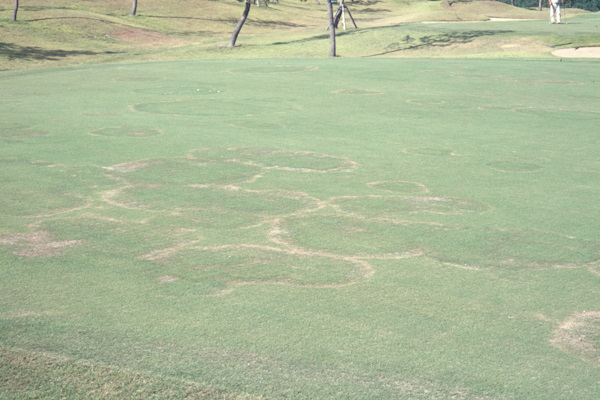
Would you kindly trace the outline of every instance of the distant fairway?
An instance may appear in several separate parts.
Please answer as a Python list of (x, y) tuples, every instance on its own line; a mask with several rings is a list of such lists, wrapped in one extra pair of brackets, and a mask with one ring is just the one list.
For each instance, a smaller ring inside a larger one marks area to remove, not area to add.
[(600, 358), (600, 61), (403, 59), (283, 59), (156, 62), (0, 72), (0, 379), (1, 398), (39, 398), (390, 399), (599, 399)]

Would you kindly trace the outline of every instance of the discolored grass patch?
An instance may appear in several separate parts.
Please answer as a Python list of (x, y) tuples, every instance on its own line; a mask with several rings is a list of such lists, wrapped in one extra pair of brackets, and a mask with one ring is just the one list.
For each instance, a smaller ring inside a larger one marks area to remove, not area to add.
[(107, 199), (111, 204), (130, 209), (136, 209), (162, 213), (166, 212), (177, 215), (184, 215), (203, 226), (230, 226), (240, 224), (244, 225), (255, 224), (270, 218), (288, 215), (301, 211), (316, 209), (320, 207), (319, 203), (314, 199), (299, 193), (280, 191), (254, 191), (233, 187), (209, 186), (168, 186), (153, 185), (145, 186), (125, 187), (112, 192)]
[(66, 248), (77, 246), (82, 242), (79, 240), (53, 240), (50, 233), (46, 231), (37, 231), (27, 234), (20, 234), (5, 236), (0, 236), (0, 245), (4, 245), (13, 248), (12, 253), (18, 256), (25, 257), (49, 257), (58, 255)]
[(254, 178), (262, 171), (259, 167), (230, 162), (205, 162), (201, 160), (190, 158), (171, 158), (167, 159), (155, 159), (143, 160), (120, 164), (106, 168), (111, 176), (121, 178), (131, 183), (166, 184), (228, 184), (244, 182)]
[(31, 351), (19, 349), (0, 349), (0, 380), (2, 384), (2, 393), (10, 398), (30, 398), (31, 393), (35, 393), (37, 398), (75, 398), (98, 399), (122, 399), (126, 398), (149, 399), (167, 398), (176, 399), (219, 399), (223, 400), (244, 399), (260, 399), (261, 397), (211, 389), (194, 382), (168, 378), (118, 368), (79, 361), (52, 353)]
[(255, 284), (277, 284), (317, 288), (330, 288), (346, 286), (371, 275), (372, 271), (367, 263), (360, 260), (313, 252), (285, 249), (267, 246), (241, 244), (206, 247), (195, 246), (162, 250), (147, 254), (144, 258), (154, 262), (158, 265), (149, 271), (152, 275), (159, 275), (157, 279), (164, 283), (169, 283), (168, 287), (161, 287), (162, 294), (179, 295), (211, 295), (225, 293), (240, 285)]
[[(79, 169), (41, 162), (10, 159), (0, 159), (0, 181), (2, 181), (2, 196), (0, 196), (0, 215), (5, 215), (23, 217), (48, 216), (67, 212), (78, 209), (84, 208), (88, 205), (88, 201), (82, 194), (78, 193), (86, 184), (88, 179), (95, 174), (89, 169)], [(81, 183), (79, 188), (77, 182)]]
[(164, 101), (142, 103), (133, 105), (132, 109), (139, 112), (159, 114), (182, 115), (208, 117), (228, 117), (235, 116), (239, 117), (254, 113), (261, 114), (274, 107), (281, 107), (282, 99), (272, 99), (256, 100), (248, 102), (232, 100), (212, 99), (200, 99), (196, 100), (184, 99), (186, 100)]
[(30, 126), (17, 123), (0, 122), (0, 138), (11, 139), (18, 139), (35, 137), (48, 135), (50, 132)]
[(462, 265), (486, 268), (493, 267), (499, 268), (532, 269), (539, 269), (555, 267), (566, 268), (583, 267), (598, 260), (600, 256), (600, 243), (590, 240), (579, 239), (554, 233), (534, 230), (495, 228), (461, 228), (456, 230), (450, 230), (429, 238), (426, 241), (430, 248), (428, 255), (440, 261), (456, 265)]
[(447, 230), (445, 227), (427, 224), (411, 223), (393, 223), (377, 221), (367, 221), (355, 218), (331, 215), (322, 216), (308, 216), (293, 218), (287, 218), (281, 221), (281, 226), (276, 236), (280, 241), (296, 247), (342, 255), (357, 257), (368, 257), (391, 258), (417, 254), (421, 252), (421, 237), (425, 237), (438, 230)]
[(533, 172), (541, 169), (542, 167), (538, 164), (522, 162), (502, 161), (495, 161), (497, 162), (492, 162), (487, 165), (493, 169), (505, 172)]
[(247, 67), (231, 69), (228, 71), (231, 73), (259, 74), (287, 73), (296, 73), (312, 71), (319, 69), (317, 66), (307, 66), (285, 65), (273, 65), (266, 67), (261, 68), (253, 67)]
[(224, 91), (220, 89), (216, 89), (208, 87), (196, 86), (190, 86), (188, 87), (154, 87), (139, 89), (135, 90), (136, 93), (148, 94), (163, 95), (191, 95), (195, 96), (200, 95), (210, 95), (219, 94)]
[(451, 214), (482, 213), (491, 209), (490, 206), (474, 201), (462, 199), (444, 197), (426, 196), (387, 196), (370, 195), (366, 196), (348, 196), (331, 198), (330, 202), (340, 210), (368, 218), (393, 219), (401, 219), (411, 214), (425, 213), (438, 214)]
[(390, 258), (400, 255), (422, 255), (456, 267), (472, 269), (488, 268), (539, 269), (555, 267), (566, 268), (584, 267), (598, 261), (600, 253), (600, 243), (594, 241), (582, 240), (553, 233), (537, 231), (494, 228), (474, 228), (415, 222), (393, 222), (380, 219), (365, 220), (354, 216), (307, 216), (284, 219), (277, 235), (281, 242), (302, 248), (351, 255), (357, 257)]
[(384, 92), (379, 90), (369, 89), (340, 89), (332, 91), (332, 93), (336, 94), (353, 95), (374, 95), (383, 94)]
[(367, 184), (368, 186), (376, 189), (399, 194), (408, 195), (429, 192), (425, 185), (418, 183), (414, 182), (402, 181), (382, 181), (380, 182), (370, 182)]
[(91, 132), (89, 134), (97, 136), (120, 137), (124, 136), (135, 137), (140, 137), (155, 136), (161, 134), (161, 131), (149, 127), (141, 126), (122, 126), (118, 127), (113, 127), (105, 128)]
[(600, 363), (600, 311), (586, 311), (574, 314), (562, 322), (554, 331), (554, 335), (550, 342), (555, 346), (562, 350), (575, 355), (585, 360)]
[(265, 131), (280, 131), (285, 129), (285, 125), (280, 123), (271, 122), (267, 122), (260, 120), (254, 120), (247, 119), (237, 122), (233, 122), (231, 125), (237, 128), (244, 129), (251, 129)]
[(355, 168), (357, 163), (351, 160), (334, 156), (305, 151), (293, 151), (277, 149), (263, 148), (230, 148), (226, 149), (214, 149), (198, 150), (191, 153), (192, 157), (208, 162), (220, 160), (225, 161), (260, 167), (266, 169), (274, 169), (290, 171), (311, 172), (349, 171)]
[(445, 157), (450, 156), (454, 156), (455, 154), (451, 149), (434, 147), (422, 147), (418, 148), (408, 148), (403, 150), (405, 153), (417, 155), (430, 156)]

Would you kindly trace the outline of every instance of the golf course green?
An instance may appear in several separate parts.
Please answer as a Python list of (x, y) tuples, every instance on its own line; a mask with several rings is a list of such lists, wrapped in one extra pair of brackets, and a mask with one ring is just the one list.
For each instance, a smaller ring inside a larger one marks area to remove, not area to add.
[(0, 71), (0, 399), (557, 399), (594, 400), (600, 398), (600, 59), (446, 57), (444, 58), (318, 57), (190, 59), (63, 66)]

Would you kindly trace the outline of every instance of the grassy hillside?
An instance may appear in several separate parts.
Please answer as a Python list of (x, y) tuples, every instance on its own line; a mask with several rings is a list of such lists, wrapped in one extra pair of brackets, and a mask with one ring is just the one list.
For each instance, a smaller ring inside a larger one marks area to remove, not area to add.
[[(56, 65), (131, 61), (237, 57), (253, 58), (272, 57), (322, 57), (327, 55), (326, 6), (312, 1), (283, 0), (268, 6), (252, 7), (249, 18), (238, 40), (238, 47), (232, 50), (226, 47), (231, 32), (241, 14), (242, 4), (234, 0), (210, 1), (206, 0), (184, 1), (144, 0), (139, 4), (137, 17), (130, 17), (131, 2), (111, 0), (92, 0), (81, 2), (48, 0), (42, 3), (21, 2), (17, 23), (11, 21), (13, 2), (5, 1), (0, 6), (0, 69), (16, 69)], [(512, 7), (498, 2), (479, 2), (457, 3), (448, 8), (443, 1), (406, 2), (394, 0), (361, 0), (348, 3), (359, 30), (352, 28), (348, 19), (348, 31), (339, 30), (339, 53), (343, 56), (479, 56), (546, 56), (550, 50), (547, 45), (564, 44), (563, 35), (567, 29), (553, 30), (545, 24), (547, 9), (541, 12)], [(600, 44), (600, 33), (593, 23), (568, 27), (569, 34), (577, 36), (568, 43), (583, 46)], [(485, 25), (467, 26), (464, 21), (485, 21), (498, 18), (535, 20), (533, 24), (494, 22)], [(434, 26), (420, 22), (457, 22)], [(569, 9), (569, 18), (583, 12)], [(464, 33), (473, 29), (484, 33)]]

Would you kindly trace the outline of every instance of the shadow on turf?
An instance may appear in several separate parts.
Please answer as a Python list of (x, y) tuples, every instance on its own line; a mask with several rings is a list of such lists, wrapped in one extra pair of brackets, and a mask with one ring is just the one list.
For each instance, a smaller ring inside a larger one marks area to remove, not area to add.
[[(389, 44), (383, 52), (372, 54), (365, 57), (372, 57), (390, 54), (397, 52), (408, 50), (416, 50), (434, 47), (444, 47), (456, 44), (465, 44), (471, 42), (477, 38), (513, 32), (506, 30), (500, 30), (496, 31), (488, 30), (481, 30), (479, 31), (449, 32), (419, 37), (414, 37), (407, 35), (403, 38), (402, 42), (394, 42)], [(272, 45), (287, 45), (295, 43), (302, 43), (325, 39), (329, 37), (328, 33), (307, 38), (283, 42), (273, 42)], [(356, 31), (345, 31), (337, 33), (338, 37), (356, 34)]]
[(410, 50), (416, 50), (434, 47), (445, 47), (457, 44), (465, 44), (471, 42), (477, 38), (502, 34), (509, 33), (512, 31), (497, 31), (484, 30), (480, 31), (448, 32), (435, 35), (430, 35), (419, 37), (414, 37), (407, 35), (404, 37), (402, 42), (394, 42), (387, 46), (386, 51), (370, 55), (369, 57), (385, 55), (401, 51)]
[(112, 54), (116, 54), (119, 52), (99, 52), (74, 50), (70, 51), (64, 50), (56, 50), (44, 49), (39, 47), (29, 46), (21, 46), (13, 44), (0, 42), (0, 56), (6, 56), (10, 60), (18, 59), (25, 60), (58, 60), (72, 56), (85, 55)]

